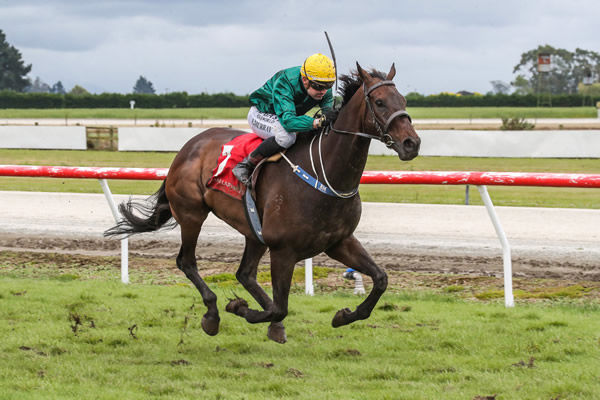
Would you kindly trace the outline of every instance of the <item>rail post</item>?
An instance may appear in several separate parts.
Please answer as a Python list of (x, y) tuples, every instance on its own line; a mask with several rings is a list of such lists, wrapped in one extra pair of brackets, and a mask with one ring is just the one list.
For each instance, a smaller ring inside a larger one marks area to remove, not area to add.
[(497, 235), (501, 243), (503, 251), (503, 265), (504, 287), (505, 307), (514, 307), (514, 299), (512, 289), (512, 272), (511, 249), (504, 231), (497, 216), (486, 186), (478, 185), (477, 187), (484, 203)]
[[(128, 268), (128, 238), (121, 239), (121, 281), (126, 284), (129, 283)], [(106, 179), (99, 179), (100, 184), (107, 200), (116, 223), (118, 224), (121, 219), (119, 215), (118, 210), (111, 192)]]
[(312, 258), (310, 258), (305, 260), (305, 294), (312, 296), (314, 295), (313, 274), (313, 269)]

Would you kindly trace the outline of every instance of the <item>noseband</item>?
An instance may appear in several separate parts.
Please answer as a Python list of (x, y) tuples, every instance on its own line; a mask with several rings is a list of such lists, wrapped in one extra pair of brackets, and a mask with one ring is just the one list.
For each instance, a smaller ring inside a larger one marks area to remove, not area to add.
[(395, 86), (394, 82), (390, 80), (385, 80), (379, 82), (368, 88), (363, 82), (363, 89), (368, 110), (379, 133), (379, 136), (361, 132), (344, 131), (336, 129), (330, 126), (330, 130), (336, 133), (350, 134), (354, 135), (378, 140), (384, 143), (388, 148), (392, 148), (394, 142), (392, 137), (388, 133), (389, 128), (393, 120), (398, 117), (407, 117), (412, 124), (412, 120), (409, 114), (404, 110), (399, 110), (391, 114), (383, 124), (379, 121), (371, 103), (370, 94), (376, 89), (382, 86)]

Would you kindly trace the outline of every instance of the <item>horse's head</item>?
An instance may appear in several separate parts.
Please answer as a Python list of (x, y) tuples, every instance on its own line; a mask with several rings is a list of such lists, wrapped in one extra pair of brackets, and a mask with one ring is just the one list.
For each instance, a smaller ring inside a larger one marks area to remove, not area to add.
[(357, 72), (363, 83), (364, 100), (366, 109), (364, 115), (363, 127), (366, 131), (378, 137), (389, 147), (397, 152), (401, 160), (407, 161), (415, 158), (418, 154), (421, 141), (414, 128), (410, 117), (406, 111), (406, 100), (397, 90), (392, 80), (396, 73), (394, 63), (385, 79), (378, 78), (367, 72), (357, 63)]

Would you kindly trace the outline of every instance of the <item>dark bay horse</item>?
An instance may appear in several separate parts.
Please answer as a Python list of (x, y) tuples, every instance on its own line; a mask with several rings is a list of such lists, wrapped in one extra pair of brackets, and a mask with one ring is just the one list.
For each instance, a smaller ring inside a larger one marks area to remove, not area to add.
[[(288, 299), (295, 263), (324, 252), (330, 257), (371, 277), (374, 288), (354, 312), (347, 308), (338, 311), (332, 321), (333, 328), (368, 318), (387, 286), (387, 275), (373, 260), (353, 234), (361, 216), (361, 199), (356, 191), (366, 163), (371, 139), (378, 139), (397, 152), (401, 160), (410, 160), (418, 155), (420, 141), (405, 110), (407, 101), (396, 89), (392, 80), (395, 74), (394, 64), (387, 75), (376, 71), (366, 72), (357, 62), (357, 71), (340, 77), (343, 101), (338, 118), (328, 132), (317, 134), (298, 134), (297, 141), (286, 153), (288, 160), (310, 172), (312, 166), (317, 178), (338, 195), (329, 196), (309, 186), (295, 175), (286, 160), (265, 164), (255, 184), (256, 205), (262, 220), (262, 232), (265, 244), (261, 243), (251, 230), (241, 201), (206, 187), (221, 152), (221, 145), (246, 132), (221, 128), (210, 129), (189, 140), (176, 156), (160, 189), (154, 196), (143, 202), (127, 202), (119, 205), (124, 221), (104, 233), (108, 236), (119, 236), (158, 230), (173, 218), (180, 225), (182, 242), (176, 263), (199, 291), (207, 308), (201, 323), (203, 330), (210, 335), (218, 334), (220, 320), (216, 296), (199, 275), (195, 257), (196, 244), (203, 223), (210, 211), (245, 236), (245, 249), (236, 277), (264, 310), (252, 310), (242, 298), (231, 299), (225, 310), (246, 319), (250, 323), (269, 322), (268, 338), (280, 343), (287, 341), (283, 322), (288, 312)], [(270, 253), (273, 299), (269, 297), (256, 281), (258, 264), (268, 247)]]

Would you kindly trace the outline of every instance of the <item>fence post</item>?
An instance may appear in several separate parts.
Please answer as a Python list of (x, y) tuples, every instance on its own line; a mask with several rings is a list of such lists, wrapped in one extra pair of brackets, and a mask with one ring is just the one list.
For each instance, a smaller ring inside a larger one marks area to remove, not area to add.
[(487, 190), (487, 187), (482, 185), (477, 187), (481, 197), (486, 207), (489, 216), (492, 222), (503, 249), (503, 266), (504, 284), (505, 306), (508, 307), (514, 307), (514, 300), (512, 288), (512, 267), (510, 246), (496, 213), (492, 202)]
[(310, 295), (314, 295), (313, 274), (313, 269), (312, 258), (310, 258), (305, 260), (305, 294)]
[[(121, 279), (123, 283), (129, 283), (128, 270), (128, 239), (126, 238), (121, 240)], [(105, 196), (109, 204), (112, 213), (116, 223), (119, 223), (121, 218), (120, 217), (110, 189), (107, 183), (106, 179), (99, 179), (100, 184), (103, 190)]]

